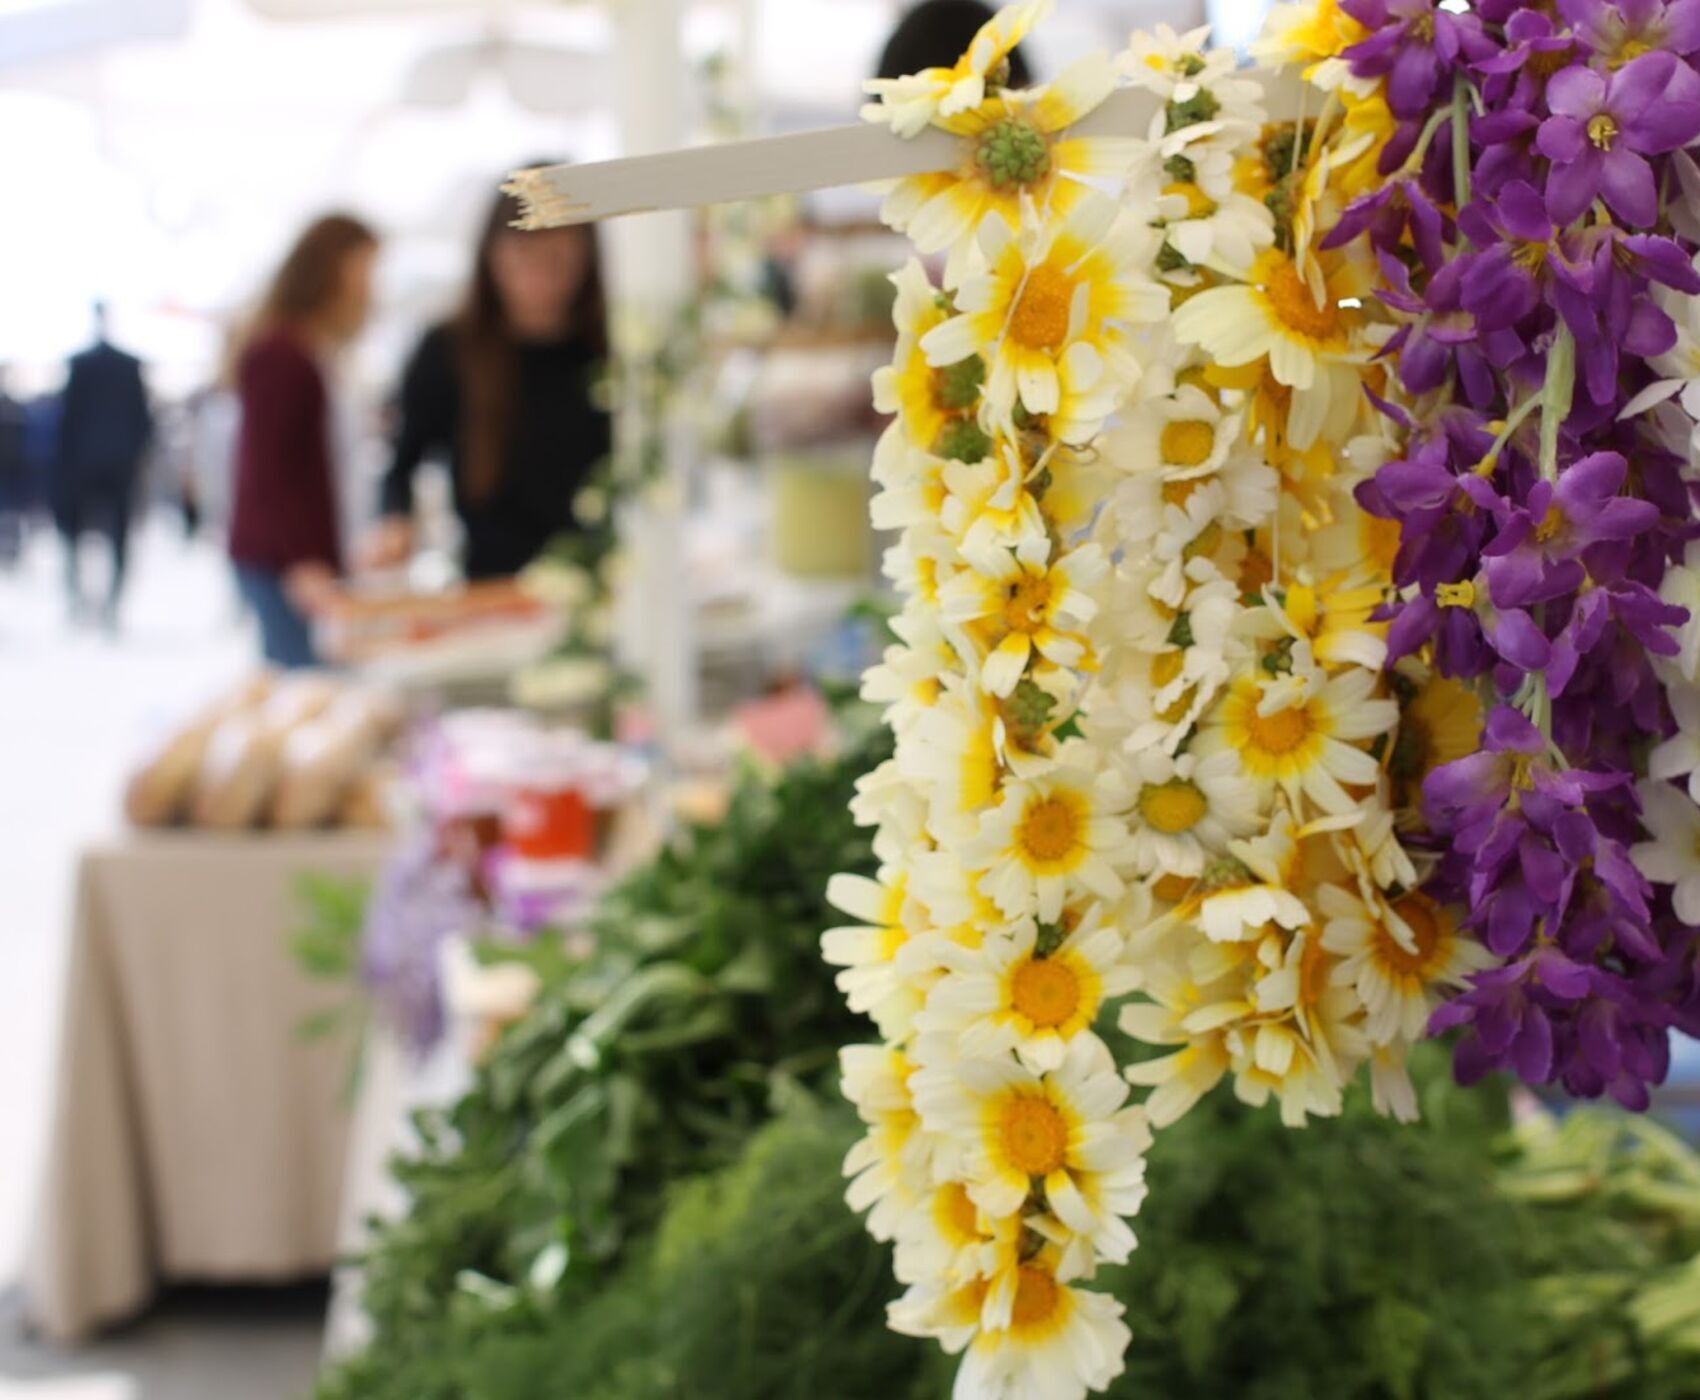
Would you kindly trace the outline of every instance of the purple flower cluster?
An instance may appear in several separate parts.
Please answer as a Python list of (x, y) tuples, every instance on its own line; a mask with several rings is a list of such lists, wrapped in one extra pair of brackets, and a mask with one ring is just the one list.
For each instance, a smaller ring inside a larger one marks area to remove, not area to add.
[(1389, 606), (1389, 664), (1424, 648), (1442, 674), (1474, 680), (1495, 701), (1479, 752), (1429, 774), (1423, 808), (1437, 847), (1430, 892), (1468, 908), (1468, 922), (1499, 962), (1435, 1015), (1432, 1030), (1466, 1027), (1455, 1056), (1461, 1078), (1508, 1066), (1527, 1080), (1641, 1107), (1666, 1070), (1670, 1029), (1700, 1030), (1700, 932), (1677, 920), (1667, 888), (1651, 885), (1628, 854), (1645, 837), (1636, 790), (1648, 744), (1675, 728), (1654, 658), (1674, 656), (1686, 611), (1660, 600), (1661, 579), (1699, 530), (1685, 432), (1670, 432), (1670, 418), (1619, 415), (1655, 377), (1646, 362), (1676, 345), (1678, 332), (1660, 297), (1700, 294), (1692, 246), (1675, 233), (1668, 209), (1680, 195), (1674, 154), (1700, 137), (1700, 0), (1559, 0), (1554, 10), (1495, 0), (1455, 14), (1424, 0), (1341, 0), (1370, 35), (1345, 53), (1358, 77), (1378, 78), (1399, 130), (1381, 157), (1386, 184), (1348, 207), (1325, 246), (1366, 238), (1381, 267), (1381, 299), (1398, 324), (1384, 351), (1396, 386), (1375, 401), (1400, 427), (1404, 450), (1358, 490), (1362, 507), (1401, 526), (1395, 573), (1402, 600)]
[(446, 857), (436, 833), (424, 829), (406, 836), (396, 847), (380, 873), (367, 908), (362, 937), (362, 979), (380, 1010), (415, 1055), (424, 1056), (438, 1043), (445, 1029), (445, 1011), (440, 982), (439, 956), (445, 940), (481, 926), (488, 917), (465, 864)]

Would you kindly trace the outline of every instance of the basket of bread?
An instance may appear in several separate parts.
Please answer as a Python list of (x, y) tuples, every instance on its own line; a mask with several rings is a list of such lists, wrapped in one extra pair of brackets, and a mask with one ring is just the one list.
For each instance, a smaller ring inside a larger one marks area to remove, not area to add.
[(211, 830), (237, 831), (259, 828), (298, 830), (327, 827), (373, 828), (387, 825), (388, 756), (404, 721), (400, 705), (384, 691), (315, 673), (265, 673), (231, 690), (166, 736), (131, 774), (124, 798), (125, 815), (134, 826), (152, 828), (186, 825)]

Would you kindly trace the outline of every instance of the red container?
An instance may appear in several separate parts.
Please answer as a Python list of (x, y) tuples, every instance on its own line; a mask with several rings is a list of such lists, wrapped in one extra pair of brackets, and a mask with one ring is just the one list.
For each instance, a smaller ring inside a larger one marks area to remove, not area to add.
[(516, 793), (505, 814), (504, 835), (514, 854), (527, 860), (594, 860), (596, 852), (596, 815), (577, 786), (552, 789), (526, 787)]

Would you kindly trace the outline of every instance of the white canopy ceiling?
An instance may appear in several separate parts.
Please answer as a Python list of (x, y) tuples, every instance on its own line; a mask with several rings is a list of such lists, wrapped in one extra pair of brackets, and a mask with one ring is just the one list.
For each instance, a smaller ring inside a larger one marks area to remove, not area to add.
[[(247, 298), (302, 220), (329, 206), (352, 207), (386, 230), (381, 292), (398, 336), (443, 298), (462, 273), (463, 241), (498, 173), (540, 155), (592, 159), (618, 154), (611, 76), (615, 26), (602, 4), (504, 0), (0, 0), (0, 186), (8, 191), (0, 238), (0, 356), (37, 380), (86, 334), (89, 300), (109, 298), (121, 336), (148, 351), (169, 388), (188, 388), (215, 362), (222, 321)], [(899, 0), (686, 0), (683, 48), (693, 64), (723, 52), (747, 75), (749, 98), (763, 124), (789, 126), (849, 119)], [(1049, 71), (1089, 45), (1119, 41), (1136, 21), (1185, 19), (1160, 0), (1060, 0), (1058, 17), (1038, 36), (1036, 58)], [(373, 356), (394, 362), (381, 335)], [(656, 79), (700, 84), (689, 73)]]

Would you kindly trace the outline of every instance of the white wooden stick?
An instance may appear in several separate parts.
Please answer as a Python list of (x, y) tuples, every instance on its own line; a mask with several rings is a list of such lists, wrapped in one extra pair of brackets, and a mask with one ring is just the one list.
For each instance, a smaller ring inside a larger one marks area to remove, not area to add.
[[(667, 208), (683, 208), (897, 178), (953, 169), (964, 159), (963, 139), (933, 127), (910, 139), (896, 138), (886, 126), (864, 123), (799, 134), (702, 147), (582, 165), (558, 165), (517, 172), (505, 187), (523, 202), (519, 227), (531, 229), (576, 224)], [(1144, 137), (1161, 105), (1156, 95), (1146, 89), (1119, 89), (1070, 130), (1081, 136)], [(1296, 83), (1284, 75), (1263, 76), (1271, 116), (1291, 118), (1298, 110)]]

